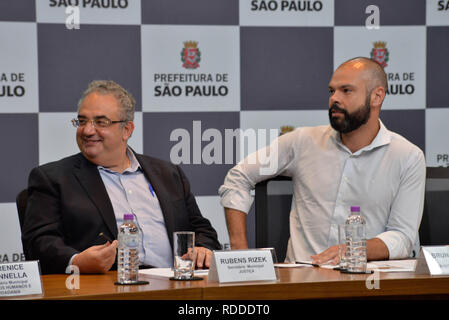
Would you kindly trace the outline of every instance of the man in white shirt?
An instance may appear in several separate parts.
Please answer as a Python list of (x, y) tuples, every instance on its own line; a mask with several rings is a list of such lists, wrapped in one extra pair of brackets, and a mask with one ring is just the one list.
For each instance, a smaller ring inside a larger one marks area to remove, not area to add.
[(345, 62), (335, 71), (329, 84), (329, 117), (331, 126), (307, 127), (299, 128), (276, 139), (262, 154), (269, 154), (271, 159), (277, 159), (276, 168), (268, 174), (262, 170), (265, 163), (253, 154), (229, 171), (219, 191), (225, 211), (231, 246), (234, 250), (248, 248), (246, 236), (246, 215), (252, 203), (249, 191), (259, 182), (280, 174), (292, 177), (294, 192), (290, 217), (290, 233), (286, 261), (312, 260), (316, 263), (338, 263), (337, 232), (335, 225), (344, 223), (349, 214), (350, 207), (356, 205), (361, 206), (361, 212), (367, 222), (367, 260), (399, 259), (411, 256), (418, 239), (418, 230), (422, 215), (426, 167), (423, 152), (417, 147), (401, 136), (386, 129), (378, 117), (387, 89), (387, 77), (382, 67), (374, 61), (367, 58), (359, 57)]

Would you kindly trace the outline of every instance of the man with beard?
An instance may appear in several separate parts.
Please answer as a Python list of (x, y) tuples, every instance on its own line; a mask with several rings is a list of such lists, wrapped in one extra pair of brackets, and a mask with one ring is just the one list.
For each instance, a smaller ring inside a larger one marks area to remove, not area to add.
[[(290, 235), (286, 258), (287, 262), (311, 260), (317, 263), (338, 263), (337, 231), (335, 226), (345, 222), (351, 206), (360, 205), (362, 214), (366, 220), (367, 242), (367, 260), (399, 259), (415, 255), (414, 246), (418, 245), (418, 230), (422, 216), (425, 180), (425, 159), (422, 151), (403, 137), (386, 129), (378, 117), (387, 89), (387, 77), (382, 67), (377, 62), (360, 56), (345, 62), (335, 71), (329, 84), (329, 112), (330, 126), (302, 127), (281, 136), (268, 147), (249, 156), (229, 171), (219, 191), (221, 203), (225, 209), (228, 229), (232, 249), (244, 249), (248, 247), (246, 236), (246, 215), (252, 204), (250, 193), (257, 183), (277, 175), (292, 177), (294, 191), (290, 216)], [(269, 155), (270, 161), (277, 161), (275, 170), (266, 175), (266, 158), (262, 160), (261, 155)]]

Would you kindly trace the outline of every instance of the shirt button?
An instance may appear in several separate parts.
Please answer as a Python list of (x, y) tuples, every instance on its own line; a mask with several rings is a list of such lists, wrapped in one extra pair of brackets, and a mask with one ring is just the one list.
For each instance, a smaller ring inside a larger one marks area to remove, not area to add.
[(128, 193), (131, 194), (132, 194), (132, 190), (128, 190)]

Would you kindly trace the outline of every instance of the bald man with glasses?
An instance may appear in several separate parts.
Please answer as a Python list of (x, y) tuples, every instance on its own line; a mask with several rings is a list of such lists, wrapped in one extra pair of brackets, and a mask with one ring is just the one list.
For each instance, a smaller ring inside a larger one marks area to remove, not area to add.
[(133, 213), (142, 235), (139, 253), (141, 267), (173, 267), (172, 234), (176, 231), (194, 231), (196, 235), (197, 268), (209, 267), (212, 250), (221, 248), (216, 232), (208, 220), (202, 216), (191, 191), (187, 178), (179, 167), (164, 161), (135, 153), (127, 143), (134, 129), (134, 100), (130, 93), (113, 81), (93, 81), (84, 93), (78, 104), (78, 116), (71, 121), (76, 130), (76, 140), (81, 153), (33, 169), (29, 176), (28, 201), (22, 232), (22, 242), (27, 260), (40, 260), (42, 273), (64, 273), (69, 265), (76, 265), (82, 273), (103, 273), (115, 267), (118, 227), (122, 222), (124, 213)]

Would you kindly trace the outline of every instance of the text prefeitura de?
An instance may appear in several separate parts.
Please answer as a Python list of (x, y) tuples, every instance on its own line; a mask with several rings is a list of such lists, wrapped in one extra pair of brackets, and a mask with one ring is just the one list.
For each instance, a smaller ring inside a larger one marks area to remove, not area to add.
[(221, 74), (217, 73), (215, 77), (211, 74), (197, 73), (199, 74), (191, 73), (171, 73), (167, 74), (163, 73), (154, 73), (154, 82), (163, 82), (167, 83), (174, 82), (215, 82), (213, 81), (220, 82), (228, 82), (228, 73)]

